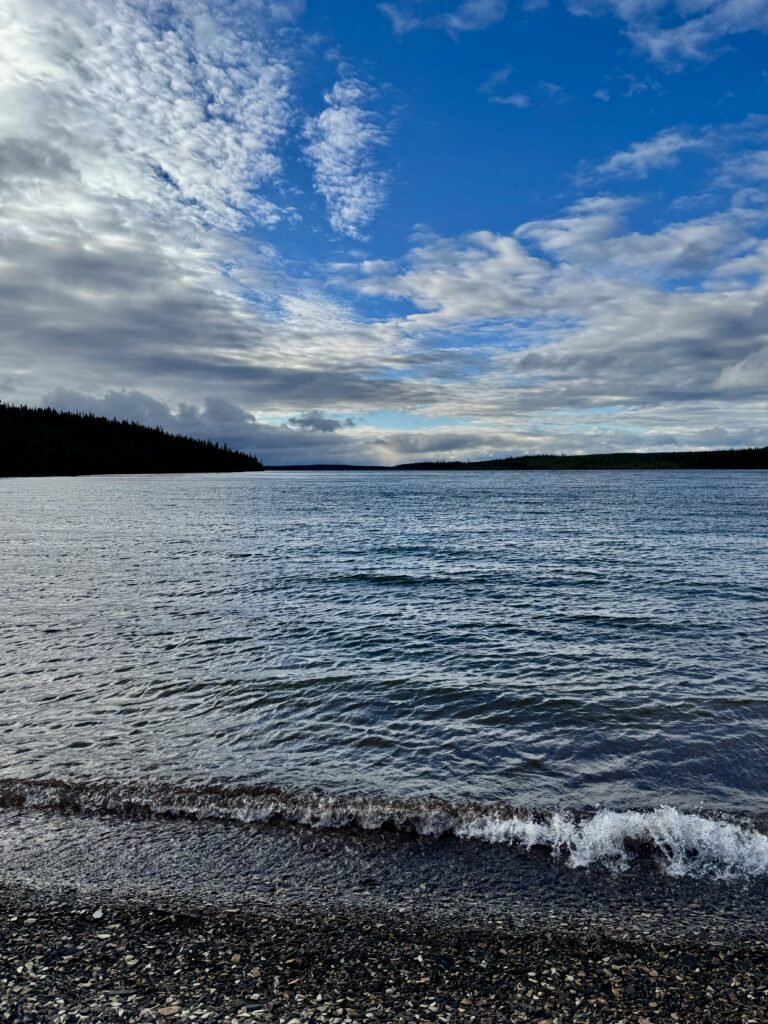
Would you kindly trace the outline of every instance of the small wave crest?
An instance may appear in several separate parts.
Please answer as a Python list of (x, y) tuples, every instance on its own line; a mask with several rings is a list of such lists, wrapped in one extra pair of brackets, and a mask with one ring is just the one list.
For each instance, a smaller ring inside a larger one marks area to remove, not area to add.
[(599, 865), (614, 871), (626, 871), (638, 857), (650, 857), (666, 873), (673, 876), (695, 876), (723, 880), (768, 875), (768, 835), (751, 820), (685, 812), (668, 805), (646, 810), (598, 810), (593, 812), (531, 811), (505, 804), (476, 801), (452, 802), (435, 798), (405, 798), (330, 793), (317, 790), (292, 791), (272, 786), (181, 786), (162, 783), (80, 782), (8, 779), (0, 781), (0, 808), (28, 808), (86, 815), (113, 815), (123, 818), (174, 818), (248, 823), (287, 822), (318, 828), (397, 831), (428, 836), (447, 836), (509, 846), (521, 851), (546, 850), (572, 869)]

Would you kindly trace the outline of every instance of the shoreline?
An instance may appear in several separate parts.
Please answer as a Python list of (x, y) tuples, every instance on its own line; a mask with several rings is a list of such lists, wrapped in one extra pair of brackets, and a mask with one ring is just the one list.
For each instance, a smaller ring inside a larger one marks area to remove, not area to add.
[(236, 909), (146, 899), (110, 898), (69, 890), (44, 894), (19, 885), (0, 886), (0, 1021), (71, 1022), (194, 1020), (299, 1022), (434, 1021), (441, 1022), (587, 1024), (630, 1022), (760, 1022), (768, 1020), (768, 944), (763, 940), (650, 939), (567, 925), (539, 931), (530, 920), (520, 929), (495, 919), (465, 925), (414, 911), (396, 914), (370, 909), (311, 909), (294, 905)]

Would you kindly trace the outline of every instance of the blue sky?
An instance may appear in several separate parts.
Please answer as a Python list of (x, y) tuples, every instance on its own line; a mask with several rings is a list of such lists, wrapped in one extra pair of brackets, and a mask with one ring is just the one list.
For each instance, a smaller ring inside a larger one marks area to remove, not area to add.
[(766, 296), (765, 188), (768, 171), (764, 3), (753, 0), (529, 0), (525, 4), (496, 0), (116, 0), (8, 0), (0, 14), (2, 58), (0, 136), (0, 354), (0, 399), (98, 411), (227, 441), (257, 452), (270, 464), (311, 461), (395, 462), (423, 458), (467, 458), (526, 452), (708, 447), (768, 443), (768, 306)]

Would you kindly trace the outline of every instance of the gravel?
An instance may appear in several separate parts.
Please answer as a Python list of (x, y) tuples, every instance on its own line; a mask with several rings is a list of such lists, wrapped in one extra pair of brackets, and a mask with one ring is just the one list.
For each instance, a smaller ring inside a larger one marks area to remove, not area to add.
[(518, 931), (500, 920), (465, 926), (412, 912), (326, 912), (293, 906), (276, 907), (267, 912), (169, 906), (125, 900), (90, 902), (80, 893), (45, 895), (16, 887), (0, 889), (0, 1022), (45, 1022), (260, 1021), (287, 1024), (337, 1022), (504, 1022), (642, 1024), (768, 1021), (768, 945), (760, 938), (726, 943), (675, 941), (566, 926), (537, 933), (530, 923)]

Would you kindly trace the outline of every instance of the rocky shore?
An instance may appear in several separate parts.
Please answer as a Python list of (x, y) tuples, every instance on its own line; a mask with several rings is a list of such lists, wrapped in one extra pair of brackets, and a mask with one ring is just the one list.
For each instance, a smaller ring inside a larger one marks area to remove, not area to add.
[(530, 1022), (561, 1024), (768, 1022), (768, 943), (753, 938), (721, 944), (613, 935), (594, 929), (516, 930), (500, 920), (464, 926), (413, 913), (329, 912), (289, 907), (266, 911), (169, 907), (147, 902), (92, 900), (76, 893), (42, 895), (16, 887), (0, 889), (0, 1022), (121, 1022), (183, 1021), (236, 1022), (412, 1022)]

